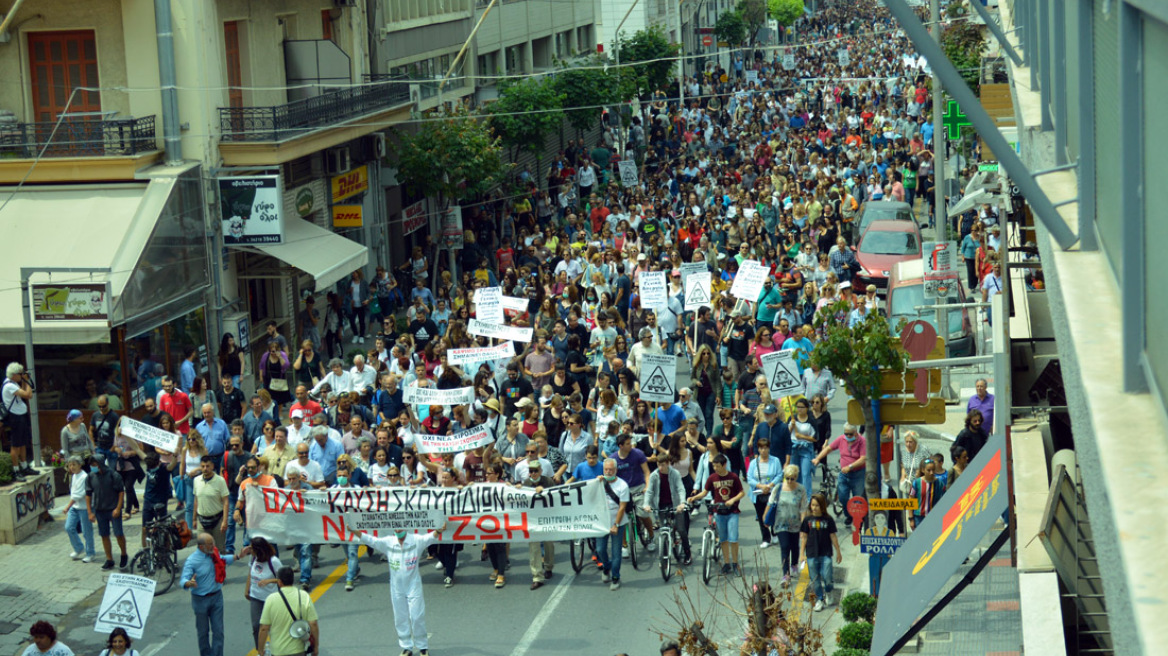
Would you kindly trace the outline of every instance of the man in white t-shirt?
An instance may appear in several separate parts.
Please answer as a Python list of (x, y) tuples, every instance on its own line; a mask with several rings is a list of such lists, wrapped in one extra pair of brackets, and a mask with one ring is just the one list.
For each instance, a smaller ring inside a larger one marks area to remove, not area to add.
[(297, 459), (286, 464), (284, 474), (285, 479), (290, 471), (297, 471), (306, 482), (314, 489), (323, 489), (327, 484), (321, 466), (309, 458), (309, 444), (305, 442), (296, 446)]
[(9, 430), (11, 445), (10, 452), (14, 474), (20, 481), (22, 476), (31, 476), (37, 473), (31, 466), (28, 453), (32, 438), (29, 411), (27, 401), (31, 398), (32, 392), (25, 369), (21, 364), (14, 362), (7, 365), (5, 378), (0, 391), (0, 398), (7, 415), (3, 422)]
[(607, 582), (611, 581), (610, 590), (614, 591), (620, 588), (621, 542), (621, 534), (628, 521), (628, 510), (630, 498), (629, 486), (617, 476), (617, 463), (613, 458), (604, 460), (602, 482), (605, 487), (606, 500), (610, 521), (609, 533), (596, 538), (596, 550), (603, 566), (602, 581)]

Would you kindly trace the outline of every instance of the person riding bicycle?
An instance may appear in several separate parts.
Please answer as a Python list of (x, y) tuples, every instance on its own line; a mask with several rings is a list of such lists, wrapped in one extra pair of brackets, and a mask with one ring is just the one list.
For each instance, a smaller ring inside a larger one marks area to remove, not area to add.
[[(681, 474), (671, 466), (673, 458), (666, 452), (662, 451), (657, 454), (657, 468), (650, 476), (646, 487), (644, 508), (656, 516), (661, 508), (672, 508), (676, 510), (673, 529), (681, 541), (683, 548), (683, 564), (688, 565), (692, 562), (689, 535), (689, 515), (686, 511), (684, 487)], [(662, 484), (662, 477), (666, 478), (667, 484)]]
[[(158, 453), (149, 453), (145, 460), (146, 467), (145, 484), (142, 505), (142, 525), (145, 526), (155, 519), (167, 515), (166, 507), (172, 495), (171, 472), (176, 466), (177, 462), (172, 462), (168, 464), (162, 463)], [(141, 545), (145, 547), (146, 530), (141, 533)]]
[(724, 454), (719, 454), (713, 459), (714, 473), (709, 476), (702, 491), (692, 496), (688, 500), (691, 504), (704, 498), (708, 493), (713, 492), (715, 501), (721, 506), (717, 511), (716, 521), (723, 554), (722, 574), (739, 573), (738, 544), (739, 503), (745, 495), (745, 490), (739, 477), (728, 469), (728, 460)]

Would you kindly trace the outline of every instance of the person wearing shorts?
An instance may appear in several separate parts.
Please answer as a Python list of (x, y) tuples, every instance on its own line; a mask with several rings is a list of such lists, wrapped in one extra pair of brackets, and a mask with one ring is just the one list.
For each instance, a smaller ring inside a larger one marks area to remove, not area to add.
[(128, 563), (126, 544), (122, 525), (121, 512), (124, 501), (124, 488), (121, 476), (109, 468), (103, 455), (98, 453), (93, 459), (92, 469), (86, 480), (86, 504), (90, 521), (96, 520), (106, 559), (101, 569), (108, 571), (114, 568), (110, 535), (112, 531), (117, 540), (121, 555), (119, 567), (124, 570)]
[(725, 507), (718, 510), (715, 519), (723, 555), (723, 574), (739, 574), (738, 533), (740, 512), (739, 503), (745, 495), (745, 490), (739, 477), (728, 469), (728, 460), (724, 454), (718, 454), (713, 461), (714, 471), (707, 480), (703, 490), (688, 499), (691, 505), (712, 492), (715, 503)]
[(31, 425), (28, 402), (33, 394), (24, 367), (14, 362), (7, 365), (5, 378), (0, 391), (0, 400), (6, 411), (4, 421), (9, 430), (10, 452), (14, 477), (18, 480), (23, 480), (27, 476), (34, 476), (38, 473), (31, 466), (32, 459), (29, 453), (32, 442)]

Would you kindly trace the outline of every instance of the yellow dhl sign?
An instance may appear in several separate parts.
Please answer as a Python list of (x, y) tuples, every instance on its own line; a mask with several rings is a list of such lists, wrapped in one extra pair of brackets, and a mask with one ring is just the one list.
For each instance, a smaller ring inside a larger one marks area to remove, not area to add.
[(332, 207), (333, 223), (334, 228), (347, 228), (362, 227), (363, 223), (363, 208), (359, 205), (337, 205)]
[(369, 188), (367, 164), (353, 169), (342, 175), (334, 177), (331, 181), (332, 198), (333, 204), (364, 192)]

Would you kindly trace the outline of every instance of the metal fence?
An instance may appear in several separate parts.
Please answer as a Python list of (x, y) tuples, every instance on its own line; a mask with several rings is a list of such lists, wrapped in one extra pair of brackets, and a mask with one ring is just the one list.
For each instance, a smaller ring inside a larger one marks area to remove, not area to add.
[(223, 142), (279, 141), (291, 138), (313, 130), (331, 126), (364, 115), (409, 102), (409, 87), (404, 84), (374, 84), (331, 90), (316, 96), (278, 106), (258, 107), (219, 107)]
[(45, 157), (130, 156), (157, 149), (156, 140), (155, 115), (136, 118), (71, 118), (57, 122), (36, 122), (0, 124), (0, 158), (35, 158), (43, 149)]

